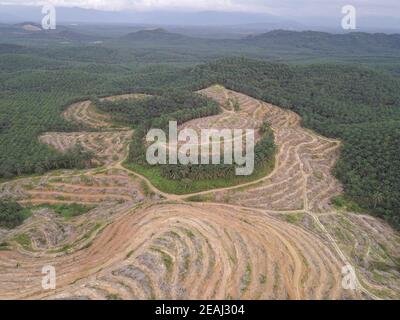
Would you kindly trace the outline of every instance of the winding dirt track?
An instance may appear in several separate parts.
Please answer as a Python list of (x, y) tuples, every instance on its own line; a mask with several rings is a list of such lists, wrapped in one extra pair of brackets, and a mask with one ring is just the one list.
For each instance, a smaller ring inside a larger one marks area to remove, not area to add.
[[(341, 192), (340, 184), (333, 178), (330, 172), (338, 157), (340, 142), (324, 138), (300, 127), (300, 118), (296, 114), (220, 87), (211, 87), (200, 92), (217, 100), (225, 110), (223, 116), (228, 123), (240, 113), (255, 125), (262, 123), (266, 115), (275, 133), (278, 151), (275, 169), (269, 176), (254, 182), (235, 187), (198, 193), (210, 202), (196, 203), (185, 202), (186, 198), (193, 195), (179, 196), (161, 193), (145, 178), (124, 168), (121, 164), (127, 153), (127, 145), (111, 144), (107, 134), (121, 135), (130, 133), (126, 128), (113, 128), (107, 115), (101, 115), (87, 102), (73, 104), (64, 114), (66, 118), (102, 130), (104, 147), (108, 156), (103, 169), (78, 172), (63, 172), (55, 176), (18, 180), (0, 185), (0, 196), (12, 196), (23, 203), (76, 203), (96, 205), (94, 209), (85, 215), (67, 221), (43, 208), (20, 227), (10, 232), (0, 232), (0, 242), (7, 242), (8, 250), (0, 251), (0, 298), (37, 299), (229, 299), (323, 299), (398, 298), (400, 285), (395, 269), (379, 273), (379, 277), (369, 267), (374, 260), (392, 266), (394, 257), (399, 256), (399, 236), (383, 223), (370, 217), (359, 218), (350, 214), (336, 212), (330, 203), (330, 198)], [(358, 290), (351, 291), (342, 289), (342, 268), (346, 263), (356, 266)], [(41, 288), (42, 268), (45, 264), (55, 266), (57, 273), (57, 290), (45, 291)], [(210, 124), (204, 118), (185, 124), (185, 127), (201, 128)], [(145, 180), (155, 195), (145, 196), (139, 180)], [(361, 242), (364, 261), (360, 263), (358, 256), (354, 256), (354, 248), (359, 248)], [(344, 225), (347, 233), (358, 232), (352, 237), (339, 234), (338, 227)], [(235, 112), (232, 101), (240, 105), (240, 110)], [(82, 137), (87, 133), (76, 133), (84, 141), (90, 136)], [(41, 137), (51, 144), (50, 134)], [(129, 98), (129, 95), (108, 99)], [(54, 146), (60, 143), (59, 133)], [(30, 240), (20, 241), (21, 235)], [(220, 125), (228, 125), (218, 118)]]

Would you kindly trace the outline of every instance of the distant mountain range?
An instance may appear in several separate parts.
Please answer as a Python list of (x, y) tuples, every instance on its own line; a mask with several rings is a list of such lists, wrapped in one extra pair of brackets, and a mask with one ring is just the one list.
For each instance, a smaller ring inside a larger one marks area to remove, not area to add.
[[(61, 24), (128, 24), (137, 25), (170, 26), (213, 27), (222, 27), (233, 30), (245, 32), (252, 31), (252, 32), (269, 31), (277, 29), (296, 30), (300, 31), (309, 30), (320, 31), (341, 32), (341, 17), (339, 12), (337, 17), (282, 17), (260, 13), (206, 11), (200, 12), (162, 11), (148, 11), (144, 12), (132, 11), (112, 12), (75, 8), (57, 7), (57, 21)], [(43, 17), (40, 7), (0, 5), (0, 23), (14, 23), (26, 21), (33, 21), (39, 24)], [(358, 25), (361, 31), (392, 32), (400, 32), (400, 18), (386, 17), (359, 17)]]
[(371, 50), (372, 48), (381, 49), (383, 48), (400, 50), (400, 34), (394, 34), (390, 35), (381, 33), (372, 34), (368, 33), (356, 32), (344, 34), (332, 34), (324, 32), (307, 31), (297, 32), (282, 30), (276, 30), (266, 33), (257, 35), (249, 36), (244, 39), (245, 42), (267, 47), (273, 45), (287, 45), (294, 46), (299, 48), (304, 47), (322, 50), (330, 47), (339, 48), (363, 48)]
[(148, 28), (139, 30), (135, 27), (127, 26), (122, 27), (110, 26), (106, 29), (118, 28), (118, 32), (111, 34), (104, 34), (103, 30), (104, 26), (65, 26), (59, 25), (56, 30), (41, 30), (38, 25), (32, 22), (26, 22), (12, 25), (0, 24), (0, 54), (21, 54), (25, 52), (33, 52), (40, 57), (51, 55), (54, 50), (58, 56), (68, 60), (71, 56), (78, 55), (82, 61), (86, 61), (87, 56), (97, 56), (99, 62), (111, 59), (117, 59), (123, 62), (172, 62), (176, 63), (206, 61), (229, 56), (244, 56), (278, 62), (294, 62), (301, 63), (315, 61), (347, 62), (356, 63), (379, 63), (386, 64), (390, 62), (400, 65), (400, 34), (391, 35), (380, 33), (375, 34), (358, 32), (354, 33), (339, 34), (311, 31), (291, 31), (279, 30), (238, 38), (209, 38), (192, 36), (171, 32), (169, 28)]
[(138, 30), (140, 31), (130, 33), (125, 36), (123, 36), (123, 39), (134, 41), (177, 41), (189, 39), (194, 39), (190, 37), (183, 35), (175, 33), (169, 32), (166, 30), (162, 28), (155, 28), (157, 29), (152, 29)]
[(396, 52), (400, 53), (400, 34), (366, 33), (358, 32), (340, 34), (312, 31), (298, 31), (276, 30), (264, 33), (245, 36), (238, 39), (219, 39), (194, 37), (169, 31), (163, 28), (148, 28), (113, 37), (103, 36), (99, 33), (88, 33), (85, 27), (79, 27), (59, 26), (56, 30), (46, 31), (41, 29), (40, 25), (33, 22), (25, 22), (12, 25), (0, 25), (0, 34), (27, 39), (60, 40), (60, 41), (83, 42), (124, 41), (128, 43), (150, 43), (158, 46), (176, 44), (193, 47), (199, 44), (208, 44), (213, 47), (230, 46), (244, 47), (249, 46), (263, 49), (267, 51), (274, 48), (304, 50), (308, 52), (328, 53), (332, 52), (353, 55), (378, 54), (383, 52), (392, 54)]

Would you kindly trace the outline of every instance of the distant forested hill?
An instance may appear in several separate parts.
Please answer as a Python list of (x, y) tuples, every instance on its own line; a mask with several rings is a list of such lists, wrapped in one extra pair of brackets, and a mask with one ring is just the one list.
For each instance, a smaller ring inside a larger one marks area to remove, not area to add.
[(242, 42), (268, 49), (289, 48), (296, 50), (303, 50), (315, 53), (322, 53), (329, 56), (338, 54), (342, 54), (364, 56), (378, 54), (383, 54), (387, 55), (394, 54), (398, 54), (400, 49), (400, 34), (389, 35), (385, 34), (373, 34), (356, 32), (344, 34), (334, 34), (310, 31), (299, 32), (280, 30), (276, 30), (264, 34), (246, 37)]
[[(105, 34), (102, 28), (94, 26), (58, 26), (56, 30), (49, 31), (24, 29), (24, 25), (0, 25), (0, 44), (10, 43), (35, 47), (39, 55), (51, 55), (56, 58), (61, 58), (62, 50), (73, 50), (79, 60), (80, 51), (98, 51), (95, 56), (106, 55), (110, 59), (108, 51), (113, 51), (118, 63), (140, 62), (145, 63), (193, 63), (204, 62), (228, 56), (238, 56), (243, 55), (247, 57), (267, 59), (276, 62), (292, 62), (301, 63), (328, 62), (332, 61), (383, 65), (395, 63), (400, 66), (400, 35), (357, 33), (333, 34), (321, 32), (307, 31), (301, 32), (278, 30), (262, 34), (247, 36), (240, 39), (212, 39), (191, 37), (171, 32), (164, 29), (147, 29), (138, 31), (136, 27), (117, 27), (109, 26), (110, 30)], [(116, 32), (111, 32), (114, 27)]]

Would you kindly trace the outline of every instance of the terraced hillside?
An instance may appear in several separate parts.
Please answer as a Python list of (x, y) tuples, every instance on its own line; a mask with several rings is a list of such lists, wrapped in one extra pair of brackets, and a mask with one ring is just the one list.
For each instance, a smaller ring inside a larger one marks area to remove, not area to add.
[(122, 160), (126, 157), (127, 146), (132, 136), (132, 131), (127, 131), (125, 132), (90, 132), (68, 133), (46, 133), (39, 138), (41, 142), (46, 144), (61, 152), (72, 150), (79, 145), (85, 151), (89, 152), (94, 155), (94, 164), (111, 164), (114, 162)]
[[(41, 299), (327, 299), (375, 299), (400, 297), (399, 264), (400, 236), (385, 223), (372, 217), (337, 211), (330, 201), (332, 197), (341, 193), (341, 186), (331, 173), (339, 154), (340, 142), (324, 138), (302, 128), (297, 114), (220, 87), (212, 87), (200, 92), (218, 101), (226, 111), (216, 118), (192, 120), (181, 127), (198, 129), (217, 124), (219, 120), (230, 115), (229, 121), (221, 120), (222, 125), (241, 125), (240, 116), (236, 122), (234, 112), (246, 114), (246, 126), (257, 128), (266, 116), (274, 130), (278, 151), (275, 169), (270, 175), (259, 180), (234, 187), (181, 196), (160, 192), (145, 178), (123, 167), (122, 162), (126, 156), (130, 130), (113, 126), (106, 115), (100, 114), (87, 102), (74, 104), (63, 114), (68, 118), (102, 131), (71, 134), (84, 148), (91, 149), (96, 159), (105, 159), (97, 169), (55, 172), (39, 177), (12, 181), (0, 185), (0, 197), (11, 197), (23, 204), (77, 204), (91, 206), (88, 213), (69, 219), (60, 216), (50, 207), (38, 207), (23, 225), (11, 231), (0, 230), (0, 298)], [(42, 268), (45, 264), (55, 266), (57, 274), (57, 290), (47, 292), (41, 288)], [(357, 290), (345, 290), (342, 285), (342, 267), (352, 265), (356, 271)], [(40, 138), (55, 146), (61, 144), (49, 133)], [(93, 148), (94, 134), (104, 136)], [(111, 134), (125, 136), (114, 144)], [(77, 143), (69, 141), (61, 150)]]
[[(216, 85), (196, 92), (197, 93), (213, 99), (219, 103), (222, 111), (220, 114), (191, 120), (184, 123), (178, 127), (178, 131), (187, 130), (194, 130), (200, 138), (201, 134), (201, 130), (210, 129), (219, 130), (235, 128), (243, 130), (243, 143), (245, 143), (246, 130), (253, 129), (255, 136), (255, 142), (258, 142), (261, 138), (259, 129), (262, 127), (267, 111), (264, 105), (260, 102), (254, 104), (252, 99), (244, 95), (238, 94), (226, 89), (220, 85)], [(221, 145), (221, 149), (223, 149), (224, 143), (236, 141), (227, 139), (222, 141), (217, 141), (207, 142), (207, 144), (216, 144)], [(214, 148), (209, 149), (210, 155), (213, 155)], [(177, 144), (181, 146), (185, 143), (181, 141)], [(239, 140), (240, 136), (233, 139)], [(168, 150), (168, 145), (164, 147)]]
[(272, 174), (244, 190), (235, 188), (225, 191), (214, 193), (214, 200), (250, 207), (262, 208), (270, 210), (289, 211), (302, 210), (316, 212), (326, 212), (331, 210), (330, 199), (341, 193), (341, 187), (338, 181), (334, 179), (331, 173), (339, 154), (340, 142), (319, 136), (302, 128), (300, 124), (301, 119), (297, 114), (237, 93), (225, 90), (220, 92), (218, 97), (214, 92), (209, 95), (223, 101), (222, 95), (230, 95), (236, 98), (239, 103), (249, 109), (258, 110), (254, 114), (265, 114), (275, 134), (276, 144), (279, 150), (276, 160), (276, 167)]
[(241, 130), (251, 129), (258, 130), (262, 125), (266, 113), (266, 109), (261, 102), (253, 103), (254, 102), (250, 97), (230, 91), (221, 86), (216, 85), (203, 90), (198, 91), (198, 93), (213, 99), (219, 103), (224, 112), (220, 115), (197, 119), (187, 122), (181, 126), (181, 129), (188, 128), (196, 130), (198, 132), (203, 129), (215, 129), (219, 130), (228, 128), (243, 129)]
[[(336, 298), (348, 297), (341, 288), (340, 261), (329, 249), (314, 236), (301, 229), (264, 214), (244, 209), (233, 209), (223, 206), (216, 208), (199, 205), (178, 204), (180, 205), (163, 204), (150, 206), (146, 209), (134, 210), (105, 229), (93, 242), (90, 247), (69, 255), (53, 258), (41, 259), (41, 262), (55, 263), (61, 280), (58, 285), (60, 289), (50, 297), (59, 298), (79, 298), (106, 299), (111, 296), (127, 299), (151, 299), (155, 298), (172, 299), (221, 299), (230, 298), (253, 299), (301, 299)], [(2, 266), (20, 261), (22, 271), (7, 271), (1, 278), (10, 278), (10, 273), (29, 273), (35, 280), (34, 271), (38, 266), (32, 257), (23, 254), (9, 253), (2, 262)], [(90, 268), (102, 269), (93, 275), (83, 273)], [(73, 285), (67, 285), (70, 280), (77, 280)], [(39, 273), (36, 282), (41, 282)], [(26, 291), (22, 294), (37, 294)]]

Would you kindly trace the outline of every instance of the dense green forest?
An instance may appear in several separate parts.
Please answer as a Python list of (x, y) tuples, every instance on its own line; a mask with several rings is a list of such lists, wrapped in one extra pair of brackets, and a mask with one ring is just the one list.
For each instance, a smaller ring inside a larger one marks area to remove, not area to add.
[[(82, 167), (87, 165), (88, 155), (79, 150), (68, 154), (60, 154), (39, 143), (38, 136), (46, 131), (73, 131), (83, 129), (61, 118), (62, 111), (70, 104), (79, 100), (120, 93), (137, 92), (157, 95), (146, 102), (161, 107), (152, 111), (152, 121), (163, 123), (171, 117), (182, 121), (216, 112), (211, 105), (182, 112), (182, 101), (173, 99), (174, 91), (181, 100), (190, 97), (190, 92), (218, 83), (230, 88), (295, 111), (301, 115), (305, 126), (327, 136), (341, 138), (344, 143), (341, 158), (336, 169), (337, 176), (344, 183), (347, 197), (364, 208), (398, 224), (400, 215), (400, 162), (397, 151), (400, 140), (400, 91), (398, 37), (352, 35), (362, 51), (368, 45), (362, 44), (366, 37), (371, 47), (381, 43), (382, 52), (375, 51), (361, 57), (359, 50), (344, 60), (347, 53), (334, 48), (352, 42), (346, 38), (336, 37), (330, 40), (326, 34), (300, 34), (308, 39), (308, 48), (296, 48), (296, 42), (285, 46), (284, 38), (293, 38), (294, 34), (276, 33), (245, 40), (245, 46), (226, 41), (221, 42), (225, 49), (207, 50), (209, 43), (199, 42), (197, 47), (193, 45), (195, 39), (176, 39), (182, 43), (173, 50), (157, 37), (149, 44), (133, 35), (123, 41), (112, 39), (102, 45), (89, 44), (85, 39), (71, 40), (69, 44), (61, 45), (58, 38), (46, 40), (53, 45), (39, 47), (37, 39), (12, 39), (9, 32), (2, 40), (0, 46), (0, 180), (23, 174), (41, 173), (50, 169)], [(134, 108), (122, 104), (118, 106), (102, 106), (117, 115), (126, 113), (139, 134), (153, 123), (139, 123), (148, 116), (140, 104)], [(315, 64), (280, 64), (242, 58), (226, 58), (195, 65), (225, 55), (229, 56), (236, 54), (269, 59), (268, 55), (283, 57), (288, 62), (307, 61)], [(321, 50), (310, 44), (316, 37), (323, 46)], [(188, 100), (200, 107), (198, 102), (193, 97)], [(274, 49), (267, 49), (269, 42), (274, 43)], [(364, 66), (349, 64), (362, 62)], [(326, 51), (333, 51), (328, 58)], [(64, 32), (63, 37), (72, 37)], [(300, 59), (294, 58), (298, 52)], [(346, 61), (339, 64), (331, 62)]]
[(168, 127), (169, 121), (176, 121), (180, 124), (188, 121), (192, 119), (218, 114), (220, 109), (217, 103), (210, 99), (193, 93), (189, 91), (172, 89), (167, 91), (142, 89), (148, 96), (143, 98), (115, 101), (101, 101), (97, 99), (94, 103), (102, 111), (112, 114), (113, 118), (118, 121), (124, 121), (128, 124), (136, 127), (140, 125), (153, 128), (160, 128), (164, 129)]

